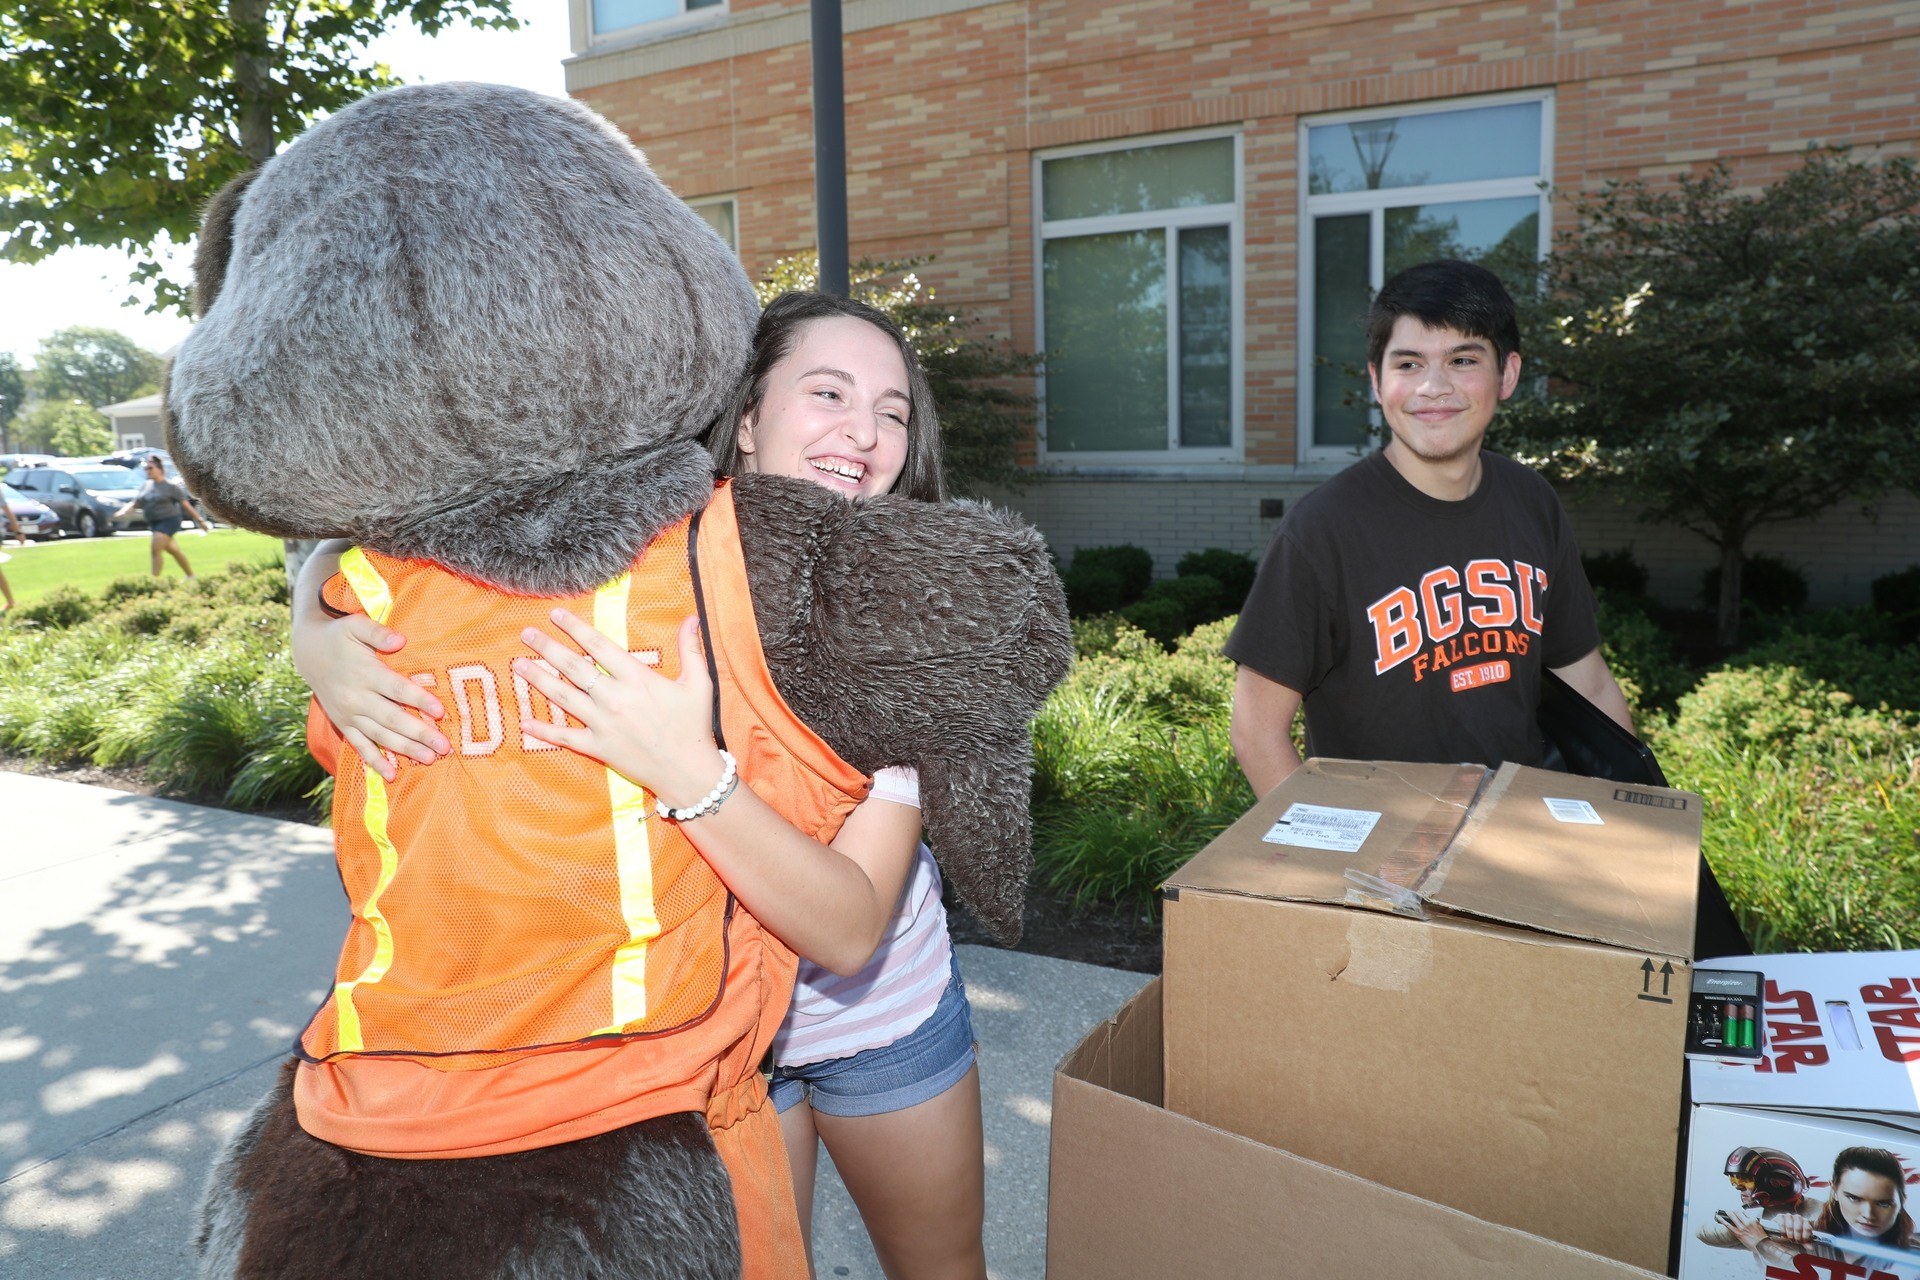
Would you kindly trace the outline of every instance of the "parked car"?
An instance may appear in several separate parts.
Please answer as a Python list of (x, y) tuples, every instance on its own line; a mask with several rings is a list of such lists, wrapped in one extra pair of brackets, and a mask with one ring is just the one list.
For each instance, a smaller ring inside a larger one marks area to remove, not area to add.
[(0, 483), (0, 500), (4, 500), (27, 538), (45, 540), (60, 536), (61, 521), (51, 508), (4, 483)]
[(136, 469), (141, 469), (147, 456), (156, 455), (160, 457), (165, 468), (170, 473), (176, 471), (172, 459), (165, 449), (154, 447), (137, 447), (111, 453), (102, 457), (98, 461), (113, 465)]
[[(114, 514), (129, 494), (116, 499), (90, 491), (75, 472), (60, 466), (15, 468), (6, 474), (5, 482), (29, 497), (50, 507), (58, 515), (63, 532), (83, 537), (99, 536), (115, 531)], [(81, 473), (91, 478), (111, 472), (117, 477), (124, 474), (120, 468), (85, 467)]]
[[(134, 497), (143, 485), (145, 477), (143, 472), (111, 465), (70, 462), (61, 468), (93, 496), (102, 500), (116, 511)], [(144, 514), (136, 508), (123, 518), (114, 519), (111, 510), (107, 516), (113, 531), (145, 526)]]
[(18, 468), (43, 466), (55, 464), (60, 460), (54, 455), (23, 453), (13, 453), (11, 454), (0, 454), (0, 474)]

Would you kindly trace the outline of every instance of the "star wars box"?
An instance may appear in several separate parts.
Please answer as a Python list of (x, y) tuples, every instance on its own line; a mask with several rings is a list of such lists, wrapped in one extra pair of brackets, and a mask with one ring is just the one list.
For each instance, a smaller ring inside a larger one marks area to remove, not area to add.
[(1670, 1265), (1701, 817), (1697, 795), (1530, 769), (1313, 760), (1171, 877), (1165, 889), (1165, 1100), (1168, 1110), (1442, 1206), (1658, 1272)]
[(1920, 1116), (1920, 951), (1902, 951), (1730, 957), (1701, 961), (1701, 971), (1752, 971), (1762, 975), (1760, 1053), (1754, 1060), (1694, 1060), (1690, 1065), (1691, 1093), (1695, 1104), (1723, 1104), (1782, 1109), (1844, 1111), (1864, 1118)]
[(1913, 1239), (1911, 1195), (1920, 1166), (1920, 951), (1736, 957), (1703, 961), (1699, 972), (1757, 973), (1762, 1014), (1752, 1060), (1697, 1058), (1689, 1065), (1694, 1111), (1689, 1142), (1680, 1273), (1684, 1280), (1760, 1277), (1776, 1280), (1920, 1280), (1920, 1244)]
[(1679, 1276), (1688, 1280), (1920, 1280), (1920, 1238), (1916, 1238), (1911, 1197), (1920, 1192), (1920, 1133), (1913, 1128), (1773, 1110), (1701, 1105), (1693, 1113), (1687, 1173)]

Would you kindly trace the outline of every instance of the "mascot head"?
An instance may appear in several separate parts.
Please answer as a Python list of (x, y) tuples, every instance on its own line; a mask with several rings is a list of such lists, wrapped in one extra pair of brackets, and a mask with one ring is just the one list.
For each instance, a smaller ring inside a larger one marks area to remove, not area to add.
[(585, 590), (622, 572), (658, 530), (701, 505), (710, 491), (710, 461), (695, 438), (722, 411), (748, 351), (759, 308), (737, 259), (706, 223), (663, 186), (619, 131), (578, 103), (496, 85), (444, 84), (380, 92), (336, 114), (213, 201), (195, 260), (197, 324), (174, 358), (165, 395), (169, 449), (194, 493), (237, 524), (288, 538), (346, 537), (393, 556), (430, 559), (508, 591), (555, 596)]

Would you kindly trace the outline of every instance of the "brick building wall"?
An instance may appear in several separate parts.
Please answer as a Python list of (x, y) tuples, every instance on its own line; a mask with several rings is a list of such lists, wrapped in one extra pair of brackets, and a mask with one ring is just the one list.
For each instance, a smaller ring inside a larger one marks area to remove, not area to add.
[[(1035, 152), (1223, 127), (1240, 138), (1239, 433), (1231, 459), (1073, 468), (1049, 457), (1049, 474), (1013, 498), (1062, 550), (1125, 540), (1149, 547), (1165, 573), (1183, 551), (1216, 544), (1257, 552), (1274, 524), (1258, 515), (1262, 498), (1291, 499), (1326, 475), (1330, 464), (1306, 457), (1299, 425), (1300, 123), (1324, 113), (1550, 89), (1552, 181), (1558, 194), (1594, 187), (1610, 178), (1657, 179), (1722, 161), (1747, 185), (1777, 177), (1809, 143), (1845, 143), (1895, 155), (1920, 152), (1920, 1), (1820, 0), (1508, 0), (1447, 4), (1424, 0), (1008, 0), (848, 0), (844, 7), (850, 246), (855, 257), (934, 256), (921, 273), (940, 293), (1025, 349), (1035, 346)], [(741, 255), (751, 273), (813, 244), (810, 54), (805, 3), (752, 0), (596, 40), (588, 28), (589, 0), (574, 0), (577, 50), (567, 69), (569, 90), (627, 130), (680, 195), (733, 197)], [(1920, 503), (1896, 497), (1871, 522), (1845, 508), (1805, 527), (1762, 531), (1756, 549), (1778, 545), (1812, 573), (1820, 599), (1858, 600), (1873, 575), (1920, 560)], [(1629, 515), (1596, 507), (1576, 516), (1590, 547), (1633, 544), (1666, 595), (1685, 596), (1711, 555), (1690, 535), (1638, 526)]]

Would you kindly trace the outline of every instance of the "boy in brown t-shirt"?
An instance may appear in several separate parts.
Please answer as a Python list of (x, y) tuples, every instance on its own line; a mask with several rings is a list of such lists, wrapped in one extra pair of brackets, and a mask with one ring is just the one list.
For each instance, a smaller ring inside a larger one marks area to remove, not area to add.
[(1225, 652), (1239, 664), (1233, 702), (1231, 744), (1257, 795), (1271, 791), (1301, 763), (1288, 731), (1304, 701), (1310, 753), (1366, 759), (1539, 764), (1544, 747), (1535, 720), (1543, 668), (1550, 669), (1630, 731), (1628, 704), (1599, 651), (1591, 594), (1565, 514), (1545, 481), (1526, 467), (1480, 449), (1494, 411), (1518, 386), (1521, 364), (1514, 302), (1496, 276), (1475, 264), (1445, 260), (1410, 268), (1387, 282), (1373, 302), (1368, 321), (1369, 377), (1392, 439), (1381, 452), (1358, 463), (1295, 504), (1273, 539)]

